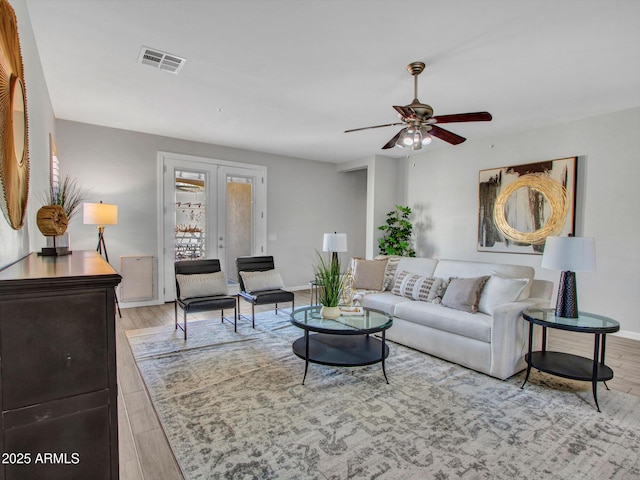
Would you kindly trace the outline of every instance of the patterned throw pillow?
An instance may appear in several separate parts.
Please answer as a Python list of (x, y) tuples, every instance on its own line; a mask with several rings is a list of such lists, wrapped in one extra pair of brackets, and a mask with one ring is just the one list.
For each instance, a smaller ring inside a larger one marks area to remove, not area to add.
[(284, 283), (280, 274), (277, 270), (273, 269), (272, 270), (262, 271), (241, 271), (240, 274), (247, 292), (255, 292), (259, 291), (280, 289), (284, 288)]
[(228, 289), (225, 274), (221, 272), (202, 274), (177, 274), (176, 277), (180, 290), (180, 299), (221, 295), (228, 295)]
[(387, 265), (385, 270), (383, 290), (389, 290), (393, 285), (394, 278), (396, 274), (398, 264), (403, 257), (399, 256), (392, 255), (388, 256), (384, 255), (379, 255), (374, 258), (374, 260), (380, 260), (387, 259)]
[(393, 294), (421, 301), (432, 302), (435, 298), (442, 280), (441, 278), (427, 277), (405, 271), (400, 271), (397, 276), (392, 291)]

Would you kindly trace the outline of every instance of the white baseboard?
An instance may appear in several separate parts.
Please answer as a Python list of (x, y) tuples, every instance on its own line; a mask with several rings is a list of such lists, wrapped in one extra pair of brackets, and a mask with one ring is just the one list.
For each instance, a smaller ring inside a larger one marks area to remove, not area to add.
[(610, 335), (612, 335), (621, 337), (640, 341), (640, 333), (629, 331), (623, 330), (621, 330), (617, 332)]
[(121, 309), (125, 309), (130, 308), (148, 306), (156, 306), (161, 304), (161, 302), (157, 299), (153, 299), (151, 300), (140, 301), (132, 302), (119, 302), (119, 305)]

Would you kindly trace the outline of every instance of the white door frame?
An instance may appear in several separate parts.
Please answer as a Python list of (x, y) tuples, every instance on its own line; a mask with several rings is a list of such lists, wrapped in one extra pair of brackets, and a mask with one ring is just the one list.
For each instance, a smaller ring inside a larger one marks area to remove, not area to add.
[[(257, 174), (261, 177), (260, 181), (256, 181), (255, 189), (254, 227), (252, 244), (253, 248), (252, 255), (267, 255), (267, 196), (266, 192), (267, 178), (267, 166), (227, 161), (210, 158), (159, 151), (157, 155), (157, 226), (158, 248), (157, 254), (158, 278), (158, 300), (160, 304), (173, 300), (173, 288), (167, 289), (167, 273), (165, 263), (165, 252), (167, 251), (164, 215), (167, 208), (165, 196), (165, 168), (169, 165), (173, 166), (178, 165), (186, 169), (195, 168), (194, 165), (201, 164), (203, 169), (214, 167), (228, 167), (234, 170), (241, 169)], [(218, 236), (207, 237), (207, 242), (216, 241)], [(215, 230), (218, 223), (214, 222), (210, 227)], [(169, 202), (173, 204), (174, 200), (172, 198)]]

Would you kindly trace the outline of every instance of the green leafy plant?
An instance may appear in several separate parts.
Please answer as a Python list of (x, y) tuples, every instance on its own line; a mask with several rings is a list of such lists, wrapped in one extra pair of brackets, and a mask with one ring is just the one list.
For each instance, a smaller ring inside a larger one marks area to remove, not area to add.
[(397, 205), (395, 210), (393, 210), (387, 214), (386, 224), (378, 227), (381, 230), (385, 232), (385, 235), (379, 239), (379, 245), (380, 253), (386, 255), (394, 255), (410, 257), (415, 257), (415, 251), (411, 245), (411, 241), (413, 226), (409, 219), (412, 212), (410, 207)]
[(89, 194), (88, 190), (78, 184), (77, 179), (71, 178), (68, 174), (63, 180), (56, 185), (52, 183), (43, 196), (42, 200), (45, 205), (58, 205), (62, 206), (69, 221), (70, 221), (81, 205), (87, 198)]
[(320, 304), (326, 307), (338, 307), (341, 298), (342, 286), (342, 279), (340, 261), (326, 261), (320, 253), (316, 252), (318, 256), (318, 262), (314, 267), (318, 289), (318, 297)]

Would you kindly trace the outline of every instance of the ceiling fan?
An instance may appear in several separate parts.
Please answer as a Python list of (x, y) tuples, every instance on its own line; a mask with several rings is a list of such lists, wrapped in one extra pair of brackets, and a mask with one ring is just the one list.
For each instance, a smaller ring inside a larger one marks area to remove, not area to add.
[(479, 112), (434, 116), (432, 107), (419, 101), (417, 93), (418, 77), (426, 67), (424, 62), (413, 62), (407, 66), (407, 70), (414, 78), (414, 100), (406, 106), (392, 106), (398, 112), (402, 122), (346, 130), (345, 133), (377, 128), (399, 125), (407, 125), (381, 148), (388, 149), (397, 146), (401, 148), (410, 147), (414, 150), (420, 149), (425, 145), (431, 144), (432, 137), (436, 137), (451, 144), (456, 145), (464, 142), (466, 138), (444, 129), (435, 124), (483, 121), (489, 121), (493, 118), (489, 112)]

